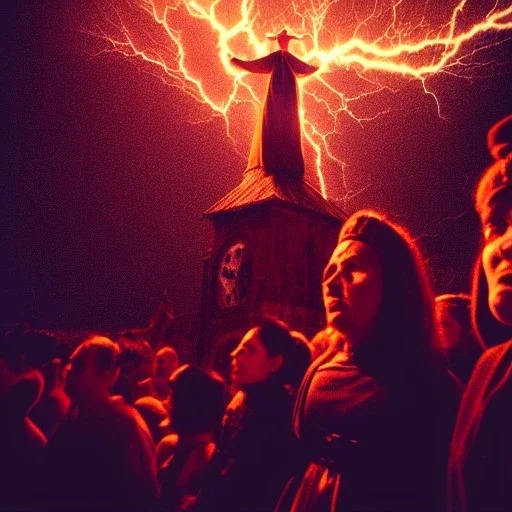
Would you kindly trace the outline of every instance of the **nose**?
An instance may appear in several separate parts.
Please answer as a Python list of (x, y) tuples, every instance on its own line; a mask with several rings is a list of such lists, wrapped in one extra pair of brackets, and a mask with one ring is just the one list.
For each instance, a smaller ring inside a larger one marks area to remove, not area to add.
[(508, 230), (506, 235), (501, 242), (499, 246), (499, 250), (498, 251), (501, 258), (505, 259), (512, 260), (512, 233)]
[(233, 359), (237, 358), (242, 350), (242, 347), (237, 346), (230, 354), (232, 360)]
[(324, 279), (323, 285), (326, 291), (327, 291), (332, 294), (333, 292), (338, 291), (338, 293), (341, 289), (341, 285), (340, 272), (338, 268), (337, 270), (332, 273), (327, 279)]

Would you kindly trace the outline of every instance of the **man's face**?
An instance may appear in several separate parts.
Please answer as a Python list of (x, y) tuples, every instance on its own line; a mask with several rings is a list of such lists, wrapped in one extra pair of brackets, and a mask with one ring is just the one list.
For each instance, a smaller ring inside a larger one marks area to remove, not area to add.
[(508, 191), (499, 195), (490, 205), (482, 220), (485, 244), (482, 254), (482, 264), (489, 290), (488, 298), (490, 311), (497, 320), (506, 325), (512, 326), (512, 191)]
[(463, 328), (450, 312), (450, 308), (441, 302), (436, 304), (436, 313), (439, 329), (439, 338), (438, 342), (442, 351), (447, 354), (456, 348), (460, 344), (463, 334)]
[(155, 377), (167, 380), (177, 367), (178, 365), (177, 357), (174, 351), (168, 349), (164, 347), (158, 351), (155, 357)]
[(73, 400), (80, 399), (90, 393), (97, 383), (98, 378), (94, 358), (94, 350), (80, 347), (72, 354), (65, 371), (65, 393)]

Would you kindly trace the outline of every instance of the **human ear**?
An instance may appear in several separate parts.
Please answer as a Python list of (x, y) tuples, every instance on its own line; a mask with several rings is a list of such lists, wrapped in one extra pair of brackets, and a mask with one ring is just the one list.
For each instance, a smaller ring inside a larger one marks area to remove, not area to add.
[(284, 357), (280, 354), (275, 356), (270, 359), (270, 371), (273, 373), (277, 372), (282, 366), (284, 362)]

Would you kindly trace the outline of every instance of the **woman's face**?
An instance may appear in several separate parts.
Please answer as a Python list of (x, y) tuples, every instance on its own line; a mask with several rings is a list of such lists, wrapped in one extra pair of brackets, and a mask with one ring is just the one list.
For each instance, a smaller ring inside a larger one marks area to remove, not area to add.
[(369, 246), (362, 242), (354, 240), (345, 240), (336, 247), (324, 271), (323, 284), (323, 297), (327, 320), (327, 324), (346, 334), (350, 337), (364, 338), (373, 329), (382, 299), (383, 289), (382, 267), (377, 253)]
[(253, 328), (247, 332), (238, 346), (231, 354), (232, 358), (232, 366), (231, 375), (232, 383), (236, 386), (241, 386), (265, 381), (269, 378), (271, 374), (279, 369), (283, 362), (283, 357), (279, 355), (272, 357), (269, 355), (264, 345), (258, 337), (258, 328)]
[(436, 303), (436, 314), (438, 322), (439, 334), (439, 347), (443, 352), (447, 353), (449, 352), (459, 345), (463, 334), (463, 329), (459, 322), (454, 318), (450, 312), (449, 307), (441, 302)]
[(485, 245), (482, 254), (482, 263), (489, 290), (489, 307), (491, 312), (496, 319), (505, 325), (512, 326), (512, 192), (507, 192), (502, 195), (492, 204), (483, 220), (483, 225)]

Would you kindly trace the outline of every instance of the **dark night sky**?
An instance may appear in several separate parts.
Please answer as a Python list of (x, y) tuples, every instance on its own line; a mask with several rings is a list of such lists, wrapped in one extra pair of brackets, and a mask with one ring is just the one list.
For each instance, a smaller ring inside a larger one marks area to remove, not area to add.
[[(245, 164), (228, 142), (222, 121), (191, 125), (197, 104), (129, 60), (113, 55), (93, 56), (91, 38), (76, 29), (89, 23), (87, 7), (70, 2), (9, 1), (3, 29), (3, 123), (1, 161), (4, 195), (2, 217), (2, 325), (25, 319), (35, 326), (111, 328), (145, 325), (164, 288), (168, 287), (178, 313), (198, 309), (202, 259), (210, 228), (201, 213), (238, 183)], [(348, 163), (344, 179), (349, 190), (365, 190), (340, 204), (349, 213), (365, 206), (387, 211), (395, 219), (404, 223), (420, 241), (431, 265), (437, 292), (462, 291), (468, 288), (469, 271), (478, 240), (478, 224), (471, 207), (470, 193), (476, 178), (489, 161), (485, 145), (486, 128), (512, 110), (511, 76), (504, 65), (487, 69), (473, 80), (442, 77), (435, 84), (444, 118), (440, 119), (432, 102), (411, 87), (409, 103), (402, 101), (396, 111), (362, 127), (346, 120), (339, 152)], [(505, 63), (512, 49), (510, 41), (488, 52), (488, 57)], [(325, 179), (333, 197), (343, 196), (339, 175), (331, 172)]]

